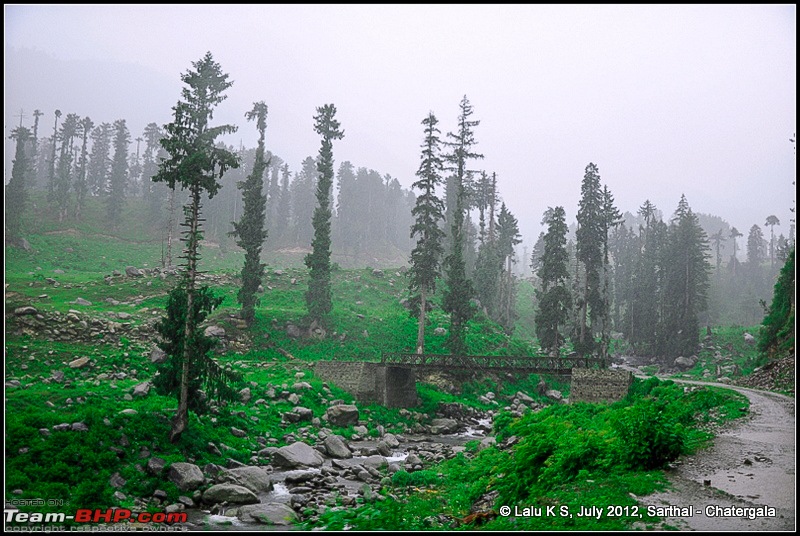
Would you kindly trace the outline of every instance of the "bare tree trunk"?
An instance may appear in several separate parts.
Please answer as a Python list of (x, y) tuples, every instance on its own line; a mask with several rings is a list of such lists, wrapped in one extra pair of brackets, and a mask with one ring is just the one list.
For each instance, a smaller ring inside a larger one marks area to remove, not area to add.
[(170, 188), (168, 224), (167, 247), (166, 259), (168, 268), (173, 266), (172, 259), (172, 251), (173, 231), (175, 224), (175, 188)]
[(420, 293), (420, 311), (418, 325), (417, 343), (416, 354), (424, 354), (424, 338), (426, 314), (426, 299), (425, 286), (421, 284)]
[(192, 190), (190, 221), (186, 224), (189, 228), (187, 240), (186, 255), (187, 264), (186, 285), (187, 306), (184, 333), (184, 343), (180, 382), (180, 394), (178, 411), (172, 423), (172, 428), (170, 434), (170, 440), (173, 444), (178, 441), (188, 425), (189, 376), (192, 356), (190, 340), (195, 328), (194, 324), (193, 303), (194, 299), (195, 281), (197, 273), (197, 255), (200, 200), (200, 189), (199, 185), (193, 185)]

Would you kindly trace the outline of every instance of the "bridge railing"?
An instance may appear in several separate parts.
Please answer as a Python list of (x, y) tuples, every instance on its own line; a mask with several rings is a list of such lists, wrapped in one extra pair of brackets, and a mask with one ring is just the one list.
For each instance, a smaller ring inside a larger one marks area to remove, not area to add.
[(381, 358), (381, 364), (386, 365), (407, 366), (423, 368), (459, 369), (512, 370), (548, 371), (569, 371), (573, 368), (607, 368), (607, 362), (601, 357), (573, 357), (529, 356), (465, 356), (442, 354), (384, 353)]

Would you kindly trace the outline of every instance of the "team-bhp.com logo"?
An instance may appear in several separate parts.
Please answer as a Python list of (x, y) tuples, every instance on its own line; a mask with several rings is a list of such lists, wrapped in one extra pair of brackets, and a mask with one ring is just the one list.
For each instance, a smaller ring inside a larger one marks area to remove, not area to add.
[(134, 512), (128, 509), (78, 509), (74, 515), (68, 515), (61, 513), (22, 512), (17, 510), (3, 510), (6, 523), (63, 523), (67, 521), (72, 521), (76, 523), (119, 523), (123, 522), (136, 523), (183, 523), (187, 521), (187, 514), (183, 512)]

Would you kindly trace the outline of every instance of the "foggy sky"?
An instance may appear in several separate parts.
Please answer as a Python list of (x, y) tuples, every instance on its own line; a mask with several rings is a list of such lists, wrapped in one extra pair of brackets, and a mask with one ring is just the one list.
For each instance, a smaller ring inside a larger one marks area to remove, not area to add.
[[(746, 235), (753, 223), (763, 227), (769, 214), (781, 219), (775, 232), (787, 235), (795, 197), (796, 155), (790, 139), (796, 131), (796, 5), (741, 6), (487, 6), (483, 5), (203, 6), (65, 6), (5, 5), (4, 134), (6, 138), (24, 110), (23, 124), (31, 126), (33, 109), (44, 111), (39, 136), (50, 136), (54, 109), (91, 117), (96, 123), (125, 118), (135, 139), (149, 122), (168, 123), (182, 87), (180, 76), (209, 50), (234, 82), (214, 120), (240, 126), (225, 142), (254, 148), (257, 138), (256, 126), (243, 120), (254, 101), (264, 100), (269, 106), (267, 148), (286, 160), (293, 172), (305, 157), (317, 155), (321, 141), (312, 128), (316, 107), (333, 102), (346, 137), (332, 146), (337, 167), (344, 160), (396, 177), (407, 189), (415, 179), (423, 136), (422, 119), (433, 110), (443, 133), (455, 131), (459, 100), (466, 94), (474, 109), (476, 150), (486, 157), (472, 168), (497, 173), (500, 195), (520, 222), (524, 243), (531, 247), (541, 229), (540, 218), (547, 207), (564, 205), (569, 222), (574, 222), (585, 167), (590, 161), (598, 165), (602, 183), (609, 187), (620, 210), (634, 212), (648, 198), (669, 218), (683, 193), (694, 211), (719, 215)], [(6, 177), (13, 153), (5, 143)]]

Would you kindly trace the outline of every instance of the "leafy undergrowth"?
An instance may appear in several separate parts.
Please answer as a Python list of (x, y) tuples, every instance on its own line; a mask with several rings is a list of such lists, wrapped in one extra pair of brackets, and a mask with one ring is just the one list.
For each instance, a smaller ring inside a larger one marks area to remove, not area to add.
[[(391, 492), (396, 498), (364, 505), (356, 509), (333, 508), (321, 516), (319, 523), (331, 530), (374, 530), (401, 527), (405, 530), (448, 529), (474, 530), (479, 522), (482, 530), (613, 530), (654, 527), (659, 521), (638, 504), (636, 498), (664, 488), (666, 481), (661, 469), (679, 456), (701, 447), (712, 435), (703, 428), (703, 423), (737, 418), (746, 413), (747, 399), (734, 392), (701, 388), (686, 390), (670, 381), (649, 380), (636, 382), (625, 400), (610, 405), (582, 403), (552, 406), (517, 419), (502, 413), (495, 421), (495, 429), (500, 446), (490, 446), (481, 450), (474, 444), (464, 453), (431, 469), (417, 473), (398, 472), (393, 476)], [(473, 506), (483, 502), (482, 514), (475, 515)], [(597, 515), (578, 515), (588, 511)]]

